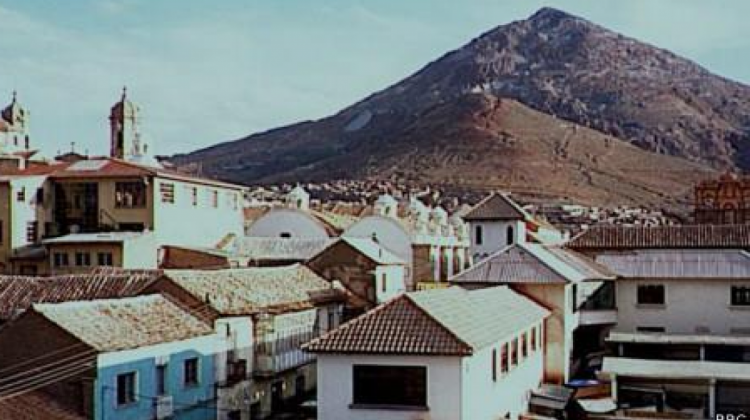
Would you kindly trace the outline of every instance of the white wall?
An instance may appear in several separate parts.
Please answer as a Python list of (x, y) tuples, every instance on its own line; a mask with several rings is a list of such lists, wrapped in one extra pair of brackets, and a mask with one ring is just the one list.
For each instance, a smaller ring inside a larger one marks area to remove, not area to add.
[[(213, 247), (228, 234), (232, 233), (238, 236), (243, 235), (243, 215), (242, 206), (243, 198), (240, 190), (173, 180), (157, 178), (154, 182), (154, 230), (157, 235), (157, 242), (158, 246), (169, 245), (178, 245), (194, 247)], [(160, 187), (162, 183), (174, 184), (175, 203), (166, 203), (162, 201)], [(191, 194), (186, 190), (186, 186), (196, 186), (198, 190), (198, 196), (197, 205), (193, 205)], [(212, 191), (219, 191), (218, 207), (213, 207), (211, 200)]]
[[(634, 332), (637, 327), (665, 327), (667, 333), (675, 333), (692, 334), (696, 333), (696, 327), (708, 327), (711, 334), (730, 334), (732, 328), (742, 328), (746, 329), (750, 327), (750, 308), (731, 308), (730, 303), (731, 284), (742, 285), (741, 281), (735, 282), (728, 280), (690, 280), (676, 279), (674, 280), (618, 280), (616, 285), (618, 316), (617, 331)], [(665, 306), (637, 305), (637, 288), (638, 284), (665, 284)], [(750, 286), (750, 281), (745, 281), (744, 286)]]
[(528, 392), (538, 388), (542, 381), (544, 370), (543, 352), (540, 346), (533, 353), (530, 349), (530, 342), (527, 338), (528, 357), (522, 360), (519, 346), (519, 362), (517, 366), (513, 367), (506, 373), (502, 373), (498, 366), (497, 373), (497, 381), (492, 380), (492, 349), (497, 351), (497, 363), (500, 363), (501, 346), (503, 342), (499, 342), (478, 352), (470, 358), (465, 358), (463, 362), (463, 379), (462, 383), (463, 407), (462, 420), (494, 420), (502, 418), (508, 413), (513, 420), (526, 411), (528, 403)]
[(374, 233), (380, 245), (408, 263), (404, 281), (410, 283), (414, 272), (413, 261), (413, 256), (412, 239), (403, 226), (393, 219), (388, 217), (375, 215), (362, 218), (347, 229), (342, 235), (346, 237), (357, 237), (372, 238)]
[(156, 241), (156, 235), (151, 232), (144, 232), (143, 234), (123, 242), (123, 257), (122, 268), (145, 269), (152, 268), (154, 269), (158, 267), (158, 247)]
[[(509, 245), (507, 234), (509, 226), (513, 228), (513, 235), (512, 242), (516, 243), (525, 241), (525, 223), (522, 221), (483, 221), (475, 222), (470, 222), (471, 254), (475, 261), (479, 261)], [(480, 226), (482, 230), (482, 244), (477, 244), (477, 226)]]
[[(33, 176), (13, 179), (11, 183), (10, 196), (10, 201), (12, 224), (4, 228), (10, 229), (11, 237), (11, 248), (13, 249), (30, 244), (27, 238), (27, 230), (28, 222), (39, 220), (38, 215), (42, 210), (37, 208), (37, 190), (42, 187), (46, 179), (46, 176)], [(42, 222), (37, 223), (37, 235), (40, 240), (44, 227)], [(23, 190), (25, 191), (25, 196), (23, 201), (17, 201), (18, 193)]]
[[(457, 420), (461, 418), (460, 410), (461, 382), (461, 362), (459, 357), (395, 356), (365, 355), (337, 355), (319, 354), (317, 358), (318, 368), (318, 418), (322, 420), (428, 420)], [(425, 412), (411, 411), (351, 409), (353, 387), (352, 382), (352, 368), (354, 364), (427, 366), (427, 404), (430, 410)]]
[[(405, 278), (405, 270), (404, 266), (398, 265), (390, 265), (386, 266), (377, 266), (375, 272), (376, 286), (376, 292), (378, 303), (386, 301), (406, 291)], [(385, 290), (383, 283), (385, 280)]]
[(306, 212), (302, 210), (287, 208), (273, 209), (259, 218), (248, 227), (246, 235), (253, 237), (281, 237), (282, 234), (287, 233), (292, 237), (297, 238), (328, 238), (329, 236), (322, 223)]

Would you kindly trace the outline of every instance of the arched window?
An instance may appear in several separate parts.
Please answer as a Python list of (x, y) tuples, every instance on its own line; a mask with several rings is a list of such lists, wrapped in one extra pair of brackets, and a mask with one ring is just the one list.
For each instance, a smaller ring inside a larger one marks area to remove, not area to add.
[(511, 246), (514, 242), (514, 228), (512, 225), (507, 227), (506, 232), (506, 244)]
[(475, 228), (475, 241), (476, 245), (482, 245), (483, 241), (483, 230), (481, 225), (477, 225)]

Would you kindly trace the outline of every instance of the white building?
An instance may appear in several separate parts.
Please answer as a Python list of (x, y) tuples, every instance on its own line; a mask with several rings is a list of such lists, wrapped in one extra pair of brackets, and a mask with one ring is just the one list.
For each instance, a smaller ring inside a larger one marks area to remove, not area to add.
[(469, 225), (471, 243), (470, 252), (475, 263), (510, 245), (528, 242), (541, 242), (551, 244), (560, 244), (563, 240), (563, 234), (552, 227), (535, 219), (525, 210), (511, 199), (508, 195), (499, 193), (492, 193), (478, 203), (462, 217)]
[[(110, 114), (111, 132), (110, 144), (111, 156), (92, 158), (78, 156), (64, 161), (42, 162), (5, 168), (0, 183), (0, 260), (5, 272), (42, 274), (47, 272), (41, 240), (71, 234), (112, 232), (152, 232), (157, 248), (168, 245), (213, 248), (243, 234), (242, 186), (193, 176), (162, 166), (153, 159), (153, 151), (140, 134), (138, 108), (124, 94), (122, 99), (113, 106)], [(90, 255), (83, 258), (96, 259)]]
[(544, 321), (549, 311), (506, 287), (472, 291), (454, 288), (418, 292), (402, 295), (304, 346), (318, 355), (318, 418), (327, 420), (370, 419), (374, 420), (419, 419), (442, 420), (494, 420), (500, 418), (516, 418), (527, 410), (529, 391), (537, 388), (543, 379)]
[(614, 305), (613, 286), (614, 275), (584, 255), (557, 246), (523, 242), (507, 246), (449, 280), (452, 284), (471, 289), (501, 286), (507, 286), (550, 309), (552, 313), (546, 320), (545, 382), (564, 384), (589, 367), (585, 365), (585, 356), (591, 352), (602, 351), (606, 332), (616, 323), (616, 310)]
[(693, 413), (696, 418), (713, 418), (716, 413), (741, 413), (750, 411), (750, 252), (750, 226), (693, 226), (633, 227), (599, 227), (591, 229), (573, 240), (570, 246), (594, 256), (596, 261), (617, 274), (616, 297), (618, 312), (617, 324), (607, 338), (612, 350), (612, 356), (604, 358), (603, 373), (612, 383), (613, 398), (624, 408), (655, 407), (664, 410), (680, 410)]
[(30, 112), (19, 104), (16, 92), (13, 92), (12, 102), (0, 112), (0, 155), (7, 156), (21, 153), (22, 154), (30, 152)]

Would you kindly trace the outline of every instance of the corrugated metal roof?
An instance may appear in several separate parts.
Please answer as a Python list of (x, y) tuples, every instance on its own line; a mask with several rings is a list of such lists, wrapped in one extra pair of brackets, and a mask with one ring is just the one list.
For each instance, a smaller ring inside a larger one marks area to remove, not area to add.
[(334, 291), (330, 282), (320, 277), (304, 265), (295, 264), (290, 266), (276, 267), (262, 267), (214, 270), (165, 270), (164, 276), (199, 300), (209, 305), (219, 313), (225, 315), (246, 315), (262, 312), (271, 312), (281, 310), (294, 310), (314, 307), (314, 296)]
[(750, 279), (750, 254), (742, 250), (691, 249), (675, 250), (667, 250), (647, 249), (614, 253), (613, 251), (595, 256), (597, 262), (607, 267), (612, 271), (625, 278), (660, 278), (683, 279)]
[(606, 268), (601, 267), (588, 257), (560, 247), (538, 244), (525, 243), (508, 246), (448, 280), (453, 283), (492, 283), (496, 284), (519, 283), (561, 283), (610, 279), (614, 277)]
[(336, 239), (322, 238), (292, 238), (270, 237), (243, 237), (238, 240), (238, 248), (237, 253), (243, 257), (247, 257), (253, 260), (282, 261), (298, 262), (307, 260), (314, 256), (334, 242)]
[(653, 227), (637, 226), (595, 226), (583, 232), (568, 243), (568, 247), (579, 250), (629, 249), (646, 248), (750, 248), (750, 225), (678, 225), (676, 226), (657, 226)]
[(493, 193), (482, 200), (464, 215), (463, 219), (467, 221), (474, 220), (525, 220), (530, 218), (528, 213), (516, 203), (507, 196), (499, 193)]
[(51, 304), (34, 304), (33, 310), (91, 347), (101, 352), (111, 352), (182, 340), (212, 334), (213, 330), (211, 326), (190, 314), (159, 294), (118, 299), (70, 302)]
[(116, 272), (96, 272), (89, 274), (66, 275), (47, 277), (25, 276), (6, 276), (0, 275), (0, 320), (5, 320), (13, 318), (29, 308), (34, 303), (54, 303), (78, 300), (86, 300), (128, 297), (137, 295), (156, 280), (159, 275), (159, 271), (141, 272), (130, 272), (118, 271)]
[(527, 329), (540, 322), (550, 314), (548, 310), (506, 287), (495, 287), (470, 291), (457, 287), (412, 293), (400, 296), (307, 344), (306, 349), (314, 352), (400, 354), (466, 355)]

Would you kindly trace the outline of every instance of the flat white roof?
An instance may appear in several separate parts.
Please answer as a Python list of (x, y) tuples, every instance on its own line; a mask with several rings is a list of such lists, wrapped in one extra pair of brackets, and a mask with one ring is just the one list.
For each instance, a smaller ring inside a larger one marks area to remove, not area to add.
[(610, 377), (613, 375), (638, 378), (649, 378), (666, 380), (673, 379), (687, 379), (708, 380), (712, 379), (725, 380), (741, 380), (746, 381), (750, 380), (750, 364), (733, 362), (699, 361), (691, 361), (655, 360), (612, 357), (605, 357), (602, 370), (603, 374)]
[(631, 332), (611, 332), (605, 341), (619, 343), (665, 344), (699, 344), (722, 345), (750, 345), (750, 336), (740, 336), (736, 335), (732, 336), (724, 335), (698, 334), (675, 334), (653, 333)]
[(82, 233), (70, 234), (58, 237), (43, 240), (42, 243), (47, 244), (78, 243), (120, 243), (139, 238), (152, 233), (150, 232), (105, 232), (101, 233)]

